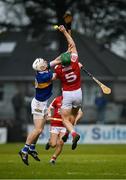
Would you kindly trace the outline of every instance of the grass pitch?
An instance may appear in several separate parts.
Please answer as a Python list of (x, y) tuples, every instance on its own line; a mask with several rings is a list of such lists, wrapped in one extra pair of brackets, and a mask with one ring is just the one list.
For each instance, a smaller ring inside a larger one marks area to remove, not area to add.
[(40, 162), (35, 161), (32, 157), (29, 157), (29, 161), (30, 165), (28, 166), (24, 165), (19, 156), (18, 152), (24, 145), (16, 142), (15, 144), (10, 144), (0, 145), (0, 179), (126, 179), (126, 145), (78, 145), (77, 149), (73, 151), (70, 145), (65, 145), (62, 153), (57, 160), (56, 165), (50, 165), (49, 160), (53, 152), (53, 148), (47, 151), (44, 149), (44, 145), (37, 145), (37, 149), (39, 153), (39, 156), (41, 160)]

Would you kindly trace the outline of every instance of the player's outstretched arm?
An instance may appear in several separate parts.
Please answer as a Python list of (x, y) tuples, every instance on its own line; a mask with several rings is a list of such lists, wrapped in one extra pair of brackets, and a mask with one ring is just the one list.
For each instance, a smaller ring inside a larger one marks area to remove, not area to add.
[(53, 113), (53, 109), (54, 109), (52, 105), (52, 104), (54, 100), (53, 100), (49, 106), (47, 110), (47, 114), (46, 119), (49, 120), (51, 119)]
[(61, 61), (60, 56), (59, 55), (58, 57), (53, 60), (49, 63), (49, 67), (54, 67), (62, 62)]
[(54, 73), (53, 74), (52, 80), (56, 80), (57, 79), (57, 75), (58, 74)]
[(66, 39), (68, 43), (68, 51), (70, 51), (74, 53), (77, 53), (76, 46), (74, 41), (70, 34), (68, 33), (63, 25), (60, 25), (58, 28), (59, 31), (63, 33), (66, 38)]

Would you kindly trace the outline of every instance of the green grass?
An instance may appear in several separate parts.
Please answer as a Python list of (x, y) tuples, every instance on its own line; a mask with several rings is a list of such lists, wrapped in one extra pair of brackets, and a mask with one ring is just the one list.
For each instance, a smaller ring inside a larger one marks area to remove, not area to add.
[(19, 156), (18, 152), (24, 145), (16, 142), (15, 144), (0, 145), (0, 179), (126, 179), (126, 145), (78, 145), (76, 150), (72, 151), (70, 145), (65, 145), (63, 151), (61, 155), (57, 160), (56, 166), (49, 165), (49, 160), (53, 152), (53, 149), (47, 151), (44, 149), (44, 145), (37, 145), (37, 149), (39, 153), (41, 160), (40, 162), (36, 162), (32, 157), (29, 157), (30, 166), (24, 165)]

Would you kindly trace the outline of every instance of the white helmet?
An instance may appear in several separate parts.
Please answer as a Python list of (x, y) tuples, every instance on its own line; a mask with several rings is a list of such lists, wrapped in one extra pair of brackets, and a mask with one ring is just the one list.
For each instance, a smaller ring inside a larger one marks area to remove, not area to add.
[(37, 71), (42, 71), (42, 67), (43, 65), (43, 69), (44, 71), (47, 66), (47, 63), (44, 59), (40, 58), (38, 58), (33, 62), (32, 67), (33, 69)]

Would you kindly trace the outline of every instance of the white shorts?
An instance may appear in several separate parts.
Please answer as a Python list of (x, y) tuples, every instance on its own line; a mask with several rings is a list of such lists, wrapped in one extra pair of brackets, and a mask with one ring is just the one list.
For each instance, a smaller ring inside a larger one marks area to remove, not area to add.
[(47, 111), (47, 104), (48, 100), (42, 102), (37, 100), (34, 98), (33, 99), (31, 103), (31, 108), (33, 116), (34, 115), (38, 115), (42, 116), (46, 115)]
[(64, 109), (71, 109), (73, 106), (75, 108), (83, 106), (82, 105), (82, 92), (81, 87), (80, 89), (72, 91), (63, 91), (63, 99), (61, 108)]
[(57, 134), (62, 133), (64, 133), (65, 135), (66, 131), (66, 128), (64, 127), (55, 126), (51, 126), (50, 128), (50, 132), (53, 133)]

